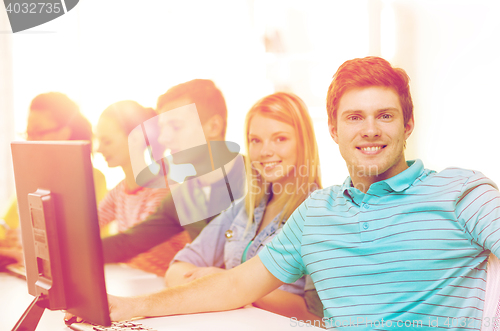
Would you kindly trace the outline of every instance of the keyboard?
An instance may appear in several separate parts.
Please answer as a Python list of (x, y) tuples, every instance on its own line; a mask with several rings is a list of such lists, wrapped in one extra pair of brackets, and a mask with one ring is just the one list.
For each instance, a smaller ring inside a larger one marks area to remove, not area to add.
[(73, 323), (67, 326), (70, 328), (77, 331), (130, 331), (134, 330), (143, 331), (158, 331), (154, 329), (149, 327), (148, 327), (136, 322), (130, 321), (126, 321), (122, 322), (113, 322), (112, 325), (107, 327), (95, 325), (87, 323)]

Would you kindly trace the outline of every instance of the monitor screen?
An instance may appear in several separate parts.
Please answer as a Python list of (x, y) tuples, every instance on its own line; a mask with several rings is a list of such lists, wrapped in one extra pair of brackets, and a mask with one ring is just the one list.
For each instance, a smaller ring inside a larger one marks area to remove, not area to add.
[(54, 310), (63, 309), (92, 323), (106, 326), (111, 324), (105, 285), (102, 246), (99, 230), (91, 158), (91, 147), (89, 142), (77, 141), (55, 141), (51, 142), (15, 142), (11, 143), (15, 179), (25, 261), (28, 292), (39, 299), (38, 306)]

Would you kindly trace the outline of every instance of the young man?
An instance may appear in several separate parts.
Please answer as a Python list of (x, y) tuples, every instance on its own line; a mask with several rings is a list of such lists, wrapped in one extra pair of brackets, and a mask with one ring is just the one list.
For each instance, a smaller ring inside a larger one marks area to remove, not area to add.
[[(187, 180), (165, 197), (158, 209), (143, 222), (121, 233), (103, 239), (104, 263), (122, 262), (156, 246), (187, 229), (193, 240), (208, 222), (230, 205), (230, 194), (233, 201), (244, 195), (245, 179), (244, 163), (241, 156), (227, 150), (217, 149), (219, 154), (229, 154), (234, 158), (228, 164), (224, 164), (226, 178), (221, 175), (221, 171), (212, 171), (213, 164), (218, 162), (215, 156), (204, 157), (208, 148), (206, 144), (210, 142), (219, 146), (224, 141), (227, 119), (227, 111), (225, 101), (221, 92), (212, 81), (197, 79), (173, 87), (158, 98), (157, 107), (161, 131), (159, 139), (170, 150), (175, 163), (191, 163), (199, 174), (205, 174), (192, 180)], [(212, 154), (216, 155), (213, 146)], [(196, 112), (192, 105), (196, 105)]]
[(135, 316), (153, 316), (233, 309), (255, 301), (284, 283), (293, 282), (304, 274), (310, 274), (323, 304), (327, 328), (358, 330), (413, 328), (447, 328), (451, 329), (480, 328), (484, 295), (487, 259), (490, 251), (499, 257), (500, 225), (500, 195), (494, 183), (477, 172), (450, 167), (440, 173), (424, 169), (421, 160), (405, 161), (404, 146), (414, 127), (408, 76), (403, 70), (394, 68), (382, 58), (368, 57), (347, 61), (339, 68), (329, 88), (327, 103), (330, 132), (346, 162), (350, 175), (343, 184), (316, 191), (296, 210), (279, 235), (256, 257), (236, 268), (154, 294), (131, 298), (110, 297), (111, 315), (112, 320), (128, 319)]

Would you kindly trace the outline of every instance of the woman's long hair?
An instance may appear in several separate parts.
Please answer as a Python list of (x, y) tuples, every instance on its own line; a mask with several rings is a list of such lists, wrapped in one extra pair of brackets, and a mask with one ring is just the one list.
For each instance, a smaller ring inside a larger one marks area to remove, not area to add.
[[(303, 202), (312, 191), (321, 187), (318, 150), (312, 122), (305, 104), (299, 97), (291, 93), (279, 92), (265, 97), (256, 102), (246, 115), (245, 124), (245, 142), (247, 153), (249, 149), (249, 141), (248, 137), (251, 120), (256, 114), (291, 125), (295, 130), (297, 145), (297, 161), (296, 168), (288, 172), (290, 176), (295, 176), (292, 192), (288, 188), (276, 203), (282, 210), (279, 221), (287, 220), (295, 209)], [(245, 199), (245, 206), (249, 218), (247, 230), (254, 221), (254, 209), (259, 205), (261, 201), (272, 188), (272, 184), (264, 181), (260, 174), (252, 165), (250, 159), (246, 157), (247, 181), (248, 193)]]

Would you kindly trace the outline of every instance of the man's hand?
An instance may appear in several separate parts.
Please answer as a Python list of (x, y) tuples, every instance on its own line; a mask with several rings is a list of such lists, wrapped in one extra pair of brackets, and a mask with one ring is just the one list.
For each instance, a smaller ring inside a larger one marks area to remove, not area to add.
[(67, 325), (71, 325), (73, 323), (77, 323), (82, 322), (82, 318), (75, 316), (72, 314), (68, 312), (65, 312), (64, 320)]
[[(141, 301), (131, 297), (119, 297), (108, 294), (108, 300), (111, 322), (129, 320), (135, 317), (138, 317), (137, 312), (137, 304)], [(66, 324), (77, 323), (82, 322), (83, 319), (72, 314), (68, 312), (65, 312), (64, 320)]]
[(110, 313), (110, 317), (112, 321), (120, 321), (129, 320), (135, 317), (141, 317), (137, 313), (137, 308), (141, 301), (140, 299), (132, 297), (121, 297), (110, 295), (108, 293), (108, 300)]
[(206, 276), (206, 275), (218, 273), (226, 271), (227, 270), (215, 267), (198, 267), (188, 271), (183, 275), (186, 280), (186, 282), (189, 282), (202, 277)]

